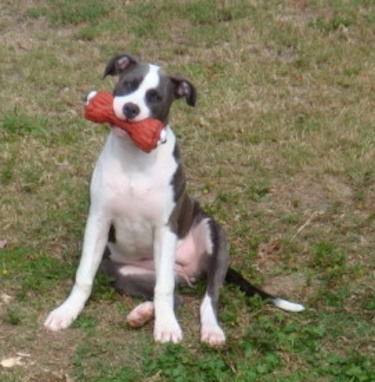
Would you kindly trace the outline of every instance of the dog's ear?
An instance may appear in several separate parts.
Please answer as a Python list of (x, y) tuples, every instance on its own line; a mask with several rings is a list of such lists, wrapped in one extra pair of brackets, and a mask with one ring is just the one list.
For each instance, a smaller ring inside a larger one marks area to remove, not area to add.
[(184, 97), (186, 101), (189, 106), (195, 106), (196, 104), (197, 98), (197, 94), (195, 86), (189, 81), (187, 80), (183, 77), (179, 75), (175, 75), (171, 77), (171, 78), (174, 88), (174, 92), (176, 99)]
[(123, 54), (123, 55), (114, 56), (107, 64), (104, 71), (103, 78), (104, 78), (108, 75), (114, 76), (120, 74), (127, 69), (133, 65), (140, 62), (139, 61), (138, 59), (132, 56), (127, 54)]

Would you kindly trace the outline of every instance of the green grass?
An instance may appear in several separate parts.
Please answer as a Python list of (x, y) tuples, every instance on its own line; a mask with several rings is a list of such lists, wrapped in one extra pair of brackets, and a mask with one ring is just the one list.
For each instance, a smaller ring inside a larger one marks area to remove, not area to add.
[[(0, 5), (0, 63), (2, 86), (0, 97), (0, 238), (9, 244), (0, 250), (0, 360), (22, 355), (23, 365), (0, 369), (0, 381), (229, 381), (283, 381), (373, 382), (374, 378), (374, 278), (375, 192), (374, 43), (375, 7), (372, 0), (324, 1), (282, 1), (208, 0), (102, 1), (42, 0), (36, 2), (3, 0)], [(183, 289), (184, 304), (176, 309), (184, 334), (184, 340), (179, 346), (153, 344), (152, 323), (137, 331), (125, 324), (126, 314), (141, 300), (115, 294), (108, 279), (100, 274), (95, 282), (93, 295), (79, 319), (65, 333), (46, 333), (42, 325), (47, 313), (67, 296), (78, 263), (88, 205), (88, 187), (91, 171), (106, 135), (106, 128), (90, 124), (82, 118), (82, 98), (93, 89), (111, 90), (114, 79), (100, 80), (105, 64), (112, 55), (128, 52), (188, 76), (197, 86), (199, 96), (197, 109), (188, 108), (183, 102), (175, 104), (170, 118), (180, 142), (189, 180), (188, 189), (227, 230), (231, 242), (231, 264), (268, 291), (304, 303), (308, 309), (302, 314), (285, 314), (255, 299), (248, 300), (236, 288), (226, 287), (221, 295), (220, 318), (229, 341), (222, 349), (212, 350), (199, 343), (199, 301), (205, 285)]]

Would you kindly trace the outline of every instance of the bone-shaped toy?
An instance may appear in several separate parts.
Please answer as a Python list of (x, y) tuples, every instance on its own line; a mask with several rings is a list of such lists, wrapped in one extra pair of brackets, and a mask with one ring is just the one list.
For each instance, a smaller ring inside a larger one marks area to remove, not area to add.
[(161, 137), (161, 133), (164, 128), (163, 122), (150, 118), (137, 122), (132, 122), (119, 119), (115, 114), (113, 108), (113, 97), (111, 93), (104, 91), (99, 91), (97, 92), (91, 92), (88, 97), (84, 110), (84, 117), (89, 120), (96, 123), (109, 123), (123, 129), (128, 133), (134, 144), (142, 150), (148, 153), (154, 149), (162, 139)]

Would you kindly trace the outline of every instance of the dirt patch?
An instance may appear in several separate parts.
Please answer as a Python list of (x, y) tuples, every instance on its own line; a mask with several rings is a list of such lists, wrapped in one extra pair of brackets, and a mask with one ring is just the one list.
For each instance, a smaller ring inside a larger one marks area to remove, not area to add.
[(353, 192), (348, 185), (333, 176), (325, 174), (321, 179), (315, 179), (310, 175), (306, 173), (299, 173), (288, 182), (274, 188), (272, 194), (272, 203), (289, 209), (298, 207), (303, 210), (315, 211), (319, 211), (323, 212), (335, 202), (346, 203), (350, 202), (353, 194)]
[(277, 267), (277, 264), (282, 261), (280, 256), (281, 252), (282, 244), (280, 237), (271, 237), (268, 242), (260, 243), (258, 248), (257, 257), (257, 269), (262, 273), (266, 273), (270, 272)]
[(311, 283), (306, 276), (298, 273), (294, 273), (289, 275), (281, 275), (269, 278), (263, 286), (264, 290), (273, 295), (278, 296), (282, 296), (289, 299), (297, 298), (303, 298), (308, 297), (314, 294), (314, 292), (318, 286), (318, 283), (316, 282)]
[(12, 325), (0, 323), (1, 336), (2, 348), (0, 354), (0, 359), (10, 366), (1, 368), (2, 373), (10, 379), (13, 374), (22, 376), (22, 382), (35, 381), (51, 382), (60, 381), (71, 381), (69, 375), (73, 368), (73, 357), (75, 353), (77, 345), (81, 342), (81, 336), (79, 330), (69, 330), (58, 333), (47, 332), (43, 327), (41, 322), (32, 330), (26, 327), (30, 322), (24, 324)]

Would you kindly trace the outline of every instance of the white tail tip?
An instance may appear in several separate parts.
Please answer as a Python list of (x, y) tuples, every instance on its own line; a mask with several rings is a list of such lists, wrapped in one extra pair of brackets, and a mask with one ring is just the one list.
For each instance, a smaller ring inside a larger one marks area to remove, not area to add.
[(306, 309), (305, 308), (303, 305), (296, 303), (291, 302), (280, 298), (274, 298), (271, 300), (274, 305), (280, 309), (291, 312), (300, 312)]

